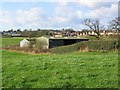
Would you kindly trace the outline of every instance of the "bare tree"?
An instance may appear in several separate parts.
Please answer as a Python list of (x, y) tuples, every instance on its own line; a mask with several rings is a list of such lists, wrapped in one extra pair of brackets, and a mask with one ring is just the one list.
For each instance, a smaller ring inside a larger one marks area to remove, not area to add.
[(119, 32), (120, 28), (120, 17), (118, 17), (114, 19), (110, 22), (110, 29), (114, 30), (118, 30)]
[(95, 36), (98, 40), (100, 36), (100, 30), (103, 30), (104, 29), (104, 25), (100, 23), (100, 20), (98, 19), (85, 19), (84, 21), (84, 25), (88, 26), (90, 30), (92, 30), (98, 35), (95, 35)]

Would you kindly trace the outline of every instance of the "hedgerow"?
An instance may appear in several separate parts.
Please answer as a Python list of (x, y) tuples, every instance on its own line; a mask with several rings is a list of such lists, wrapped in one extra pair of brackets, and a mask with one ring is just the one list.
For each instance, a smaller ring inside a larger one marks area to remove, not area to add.
[(118, 41), (116, 40), (102, 41), (98, 40), (96, 41), (90, 41), (80, 42), (75, 44), (64, 46), (53, 48), (50, 50), (52, 54), (53, 53), (59, 53), (59, 54), (71, 52), (80, 50), (81, 51), (85, 51), (83, 50), (88, 51), (93, 51), (106, 50), (106, 51), (118, 49), (119, 47)]

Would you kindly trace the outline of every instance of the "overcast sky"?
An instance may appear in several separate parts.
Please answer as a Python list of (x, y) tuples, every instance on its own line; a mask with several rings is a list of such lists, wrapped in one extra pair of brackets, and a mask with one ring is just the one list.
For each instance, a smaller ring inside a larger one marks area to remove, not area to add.
[(1, 0), (0, 3), (0, 30), (8, 30), (13, 28), (14, 29), (26, 29), (24, 28), (31, 29), (36, 29), (40, 28), (53, 29), (72, 28), (76, 30), (80, 30), (87, 27), (82, 24), (84, 19), (89, 18), (96, 18), (101, 20), (101, 22), (105, 24), (118, 16), (118, 0), (89, 0), (89, 2), (86, 0), (45, 0), (28, 0), (30, 1), (24, 0), (18, 0), (16, 3), (16, 0)]

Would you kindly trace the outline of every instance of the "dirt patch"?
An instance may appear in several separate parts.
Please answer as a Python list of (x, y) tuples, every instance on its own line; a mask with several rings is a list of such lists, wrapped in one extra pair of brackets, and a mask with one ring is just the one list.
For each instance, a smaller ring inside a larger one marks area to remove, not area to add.
[(29, 52), (16, 50), (4, 49), (2, 50), (6, 50), (12, 52), (16, 52), (26, 54), (38, 55), (39, 54), (49, 54), (49, 52), (45, 53), (41, 53)]
[(80, 52), (88, 52), (89, 50), (90, 49), (86, 46), (82, 46), (79, 48)]

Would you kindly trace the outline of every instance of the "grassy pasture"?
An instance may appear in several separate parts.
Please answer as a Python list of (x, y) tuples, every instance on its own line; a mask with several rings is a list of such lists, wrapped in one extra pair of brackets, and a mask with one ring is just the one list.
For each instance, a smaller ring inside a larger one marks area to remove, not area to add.
[(100, 88), (117, 88), (118, 86), (118, 76), (117, 78), (118, 72), (118, 53), (116, 52), (117, 51), (104, 53), (100, 52), (74, 52), (60, 55), (52, 54), (42, 54), (36, 55), (24, 54), (16, 52), (12, 52), (4, 50), (2, 53), (2, 74), (3, 78), (2, 83), (3, 87), (10, 88), (57, 88)]
[(0, 38), (1, 43), (0, 41), (0, 47), (5, 47), (11, 45), (19, 45), (20, 41), (24, 38)]
[[(116, 51), (102, 52), (96, 51), (98, 52), (79, 52), (79, 51), (62, 54), (39, 54), (33, 55), (29, 54), (25, 54), (18, 52), (10, 52), (12, 51), (3, 50), (2, 53), (2, 87), (7, 88), (117, 88), (118, 86), (118, 52)], [(17, 43), (17, 46), (22, 39), (23, 38), (2, 38), (2, 41), (1, 46), (16, 45)]]

